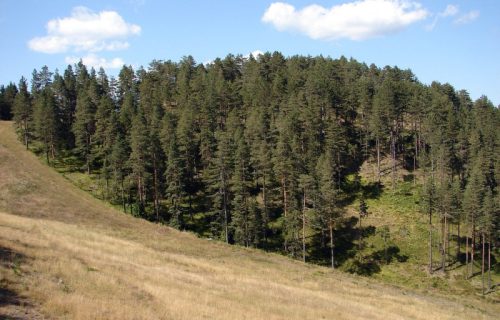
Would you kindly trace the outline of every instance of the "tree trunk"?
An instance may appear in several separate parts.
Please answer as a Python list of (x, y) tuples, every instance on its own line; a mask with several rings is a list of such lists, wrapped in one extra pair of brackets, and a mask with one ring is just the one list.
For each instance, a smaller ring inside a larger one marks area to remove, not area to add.
[(482, 264), (481, 268), (482, 286), (482, 293), (484, 296), (485, 292), (484, 274), (485, 268), (485, 235), (483, 231), (482, 234)]
[(330, 245), (331, 263), (331, 268), (334, 269), (335, 269), (334, 260), (334, 254), (333, 237), (333, 223), (331, 220), (329, 224), (330, 241)]
[(460, 231), (460, 220), (458, 220), (457, 225), (457, 249), (456, 258), (457, 262), (459, 261), (460, 257), (460, 253), (461, 247), (460, 249), (461, 244)]
[(488, 293), (491, 289), (492, 280), (491, 277), (491, 232), (488, 237)]
[(222, 170), (221, 172), (221, 176), (223, 199), (223, 205), (224, 217), (225, 223), (224, 221), (225, 227), (224, 225), (225, 231), (225, 239), (226, 243), (229, 243), (228, 232), (228, 221), (227, 202), (227, 192), (225, 182), (224, 172)]
[(380, 163), (380, 143), (378, 135), (376, 138), (377, 160), (377, 181), (379, 185), (381, 180)]
[(126, 204), (124, 190), (124, 181), (122, 180), (124, 180), (122, 177), (121, 182), (121, 193), (123, 208), (124, 213), (126, 213)]
[(305, 237), (306, 217), (306, 189), (304, 188), (303, 202), (303, 206), (302, 225), (302, 246), (303, 262), (306, 262), (306, 250)]
[(390, 136), (391, 144), (391, 148), (392, 168), (392, 189), (395, 190), (396, 184), (396, 153), (395, 136), (393, 131), (391, 130)]
[[(283, 175), (282, 180), (283, 198), (283, 203), (285, 227), (286, 228), (287, 220), (286, 221), (287, 215), (287, 196), (286, 183), (286, 179)], [(287, 238), (285, 234), (284, 244), (284, 251), (287, 252), (288, 243), (287, 242)], [(285, 233), (286, 233), (286, 231), (285, 229)]]
[(157, 171), (158, 171), (157, 167), (156, 158), (156, 152), (153, 152), (153, 174), (154, 200), (154, 209), (156, 216), (156, 221), (159, 221), (159, 205), (158, 186), (158, 175)]
[(91, 141), (89, 136), (87, 137), (86, 146), (86, 160), (87, 174), (90, 175), (90, 149)]
[(471, 253), (471, 268), (470, 266), (471, 276), (475, 275), (474, 274), (474, 262), (475, 244), (475, 224), (474, 213), (472, 216), (472, 232), (471, 237), (472, 235)]
[(443, 229), (443, 239), (442, 258), (442, 271), (445, 272), (446, 266), (446, 261), (447, 243), (447, 216), (446, 211), (443, 218), (444, 222)]
[(28, 130), (28, 124), (27, 120), (24, 120), (24, 136), (26, 149), (27, 151), (29, 146), (28, 143), (29, 145)]
[(265, 173), (263, 173), (263, 195), (264, 215), (264, 228), (263, 232), (264, 238), (264, 242), (266, 245), (267, 247), (267, 234), (268, 218), (267, 201), (266, 184)]
[(432, 253), (432, 210), (430, 205), (429, 212), (429, 254), (428, 252), (429, 258), (429, 264), (428, 269), (429, 267), (429, 273), (432, 274), (433, 272)]
[[(466, 234), (466, 248), (465, 252), (466, 258), (466, 272), (465, 279), (467, 280), (469, 277), (469, 236), (470, 235)], [(466, 220), (468, 220), (467, 218)]]
[[(415, 151), (413, 159), (413, 178), (414, 186), (416, 183), (416, 168), (418, 153), (418, 133), (416, 132), (415, 133)], [(416, 124), (415, 125), (415, 131), (416, 131)]]

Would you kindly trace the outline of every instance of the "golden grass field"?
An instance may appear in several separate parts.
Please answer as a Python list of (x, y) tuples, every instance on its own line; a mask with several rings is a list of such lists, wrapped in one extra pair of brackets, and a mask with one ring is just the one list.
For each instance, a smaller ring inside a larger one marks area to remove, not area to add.
[(104, 204), (78, 188), (47, 166), (18, 142), (11, 122), (0, 122), (0, 318), (15, 319), (368, 319), (493, 319), (500, 314), (500, 307), (477, 298), (473, 299), (456, 296), (449, 299), (439, 295), (428, 295), (385, 285), (369, 279), (353, 276), (292, 260), (282, 256), (198, 238), (194, 235), (128, 216)]

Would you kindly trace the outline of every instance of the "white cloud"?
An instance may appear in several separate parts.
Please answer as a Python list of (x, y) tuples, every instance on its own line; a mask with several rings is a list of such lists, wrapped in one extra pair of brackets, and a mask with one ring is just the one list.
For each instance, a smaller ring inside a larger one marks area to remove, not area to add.
[(100, 57), (93, 53), (91, 53), (82, 57), (70, 56), (65, 58), (65, 62), (69, 64), (77, 64), (81, 59), (83, 64), (89, 67), (93, 67), (96, 69), (102, 67), (106, 69), (117, 69), (122, 67), (126, 63), (120, 58), (113, 58), (112, 60), (108, 60), (104, 58)]
[(480, 13), (478, 10), (472, 10), (467, 13), (462, 15), (456, 19), (455, 18), (454, 23), (459, 24), (466, 24), (471, 22), (475, 20), (479, 17)]
[(459, 11), (459, 10), (458, 6), (453, 5), (449, 4), (441, 14), (440, 12), (440, 16), (445, 17), (451, 16), (455, 16)]
[(272, 3), (265, 12), (262, 18), (263, 22), (272, 24), (278, 31), (295, 31), (305, 34), (311, 38), (315, 39), (330, 40), (344, 38), (355, 40), (361, 40), (381, 36), (399, 31), (411, 24), (424, 19), (428, 16), (428, 12), (419, 3), (402, 0), (360, 0), (327, 8), (314, 4), (299, 10), (289, 4), (281, 2)]
[(456, 16), (459, 12), (459, 7), (455, 5), (449, 4), (448, 4), (444, 10), (436, 15), (431, 23), (425, 26), (426, 31), (433, 31), (436, 26), (438, 22), (441, 18), (451, 17), (452, 16)]
[(71, 51), (75, 52), (84, 51), (91, 52), (121, 50), (129, 47), (129, 43), (126, 40), (128, 36), (139, 35), (141, 31), (141, 27), (135, 24), (128, 23), (115, 11), (103, 11), (96, 13), (85, 7), (75, 7), (69, 17), (53, 19), (47, 23), (47, 35), (42, 37), (35, 37), (28, 42), (29, 49), (45, 53), (59, 53)]

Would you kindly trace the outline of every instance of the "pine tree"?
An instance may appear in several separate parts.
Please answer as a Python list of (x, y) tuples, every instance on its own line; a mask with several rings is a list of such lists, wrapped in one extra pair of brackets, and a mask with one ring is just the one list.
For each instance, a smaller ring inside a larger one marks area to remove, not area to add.
[(432, 174), (427, 180), (423, 187), (422, 198), (422, 204), (423, 204), (422, 208), (425, 213), (427, 213), (429, 218), (428, 223), (429, 232), (428, 253), (429, 264), (428, 265), (428, 270), (429, 274), (433, 274), (433, 241), (432, 232), (433, 226), (432, 221), (432, 217), (436, 207), (437, 193), (435, 184)]
[(16, 96), (14, 101), (13, 112), (13, 116), (17, 127), (21, 130), (24, 142), (26, 149), (28, 149), (31, 135), (31, 123), (33, 115), (33, 110), (29, 92), (27, 88), (27, 81), (23, 76), (19, 83), (19, 92)]
[(43, 142), (47, 162), (50, 164), (50, 160), (55, 158), (58, 133), (58, 125), (55, 101), (50, 87), (45, 87), (37, 96), (36, 102), (35, 104), (33, 118), (36, 137)]
[(170, 224), (175, 227), (181, 229), (185, 227), (182, 204), (182, 200), (185, 195), (185, 188), (183, 174), (183, 169), (185, 165), (181, 156), (180, 153), (175, 134), (170, 136), (167, 158), (166, 169), (165, 176), (166, 174), (166, 195), (170, 202), (170, 206), (169, 210), (170, 216)]
[[(273, 154), (274, 171), (280, 184), (281, 192), (281, 199), (283, 211), (283, 220), (284, 248), (285, 252), (293, 251), (297, 247), (296, 238), (298, 223), (297, 224), (298, 209), (296, 200), (297, 182), (298, 176), (296, 155), (293, 150), (291, 144), (293, 137), (290, 127), (290, 123), (287, 123), (287, 120), (283, 120), (283, 128), (280, 130), (274, 156)], [(289, 248), (290, 244), (293, 247)]]
[(92, 150), (93, 140), (96, 128), (96, 122), (95, 117), (96, 107), (85, 90), (78, 93), (75, 117), (72, 129), (75, 138), (76, 150), (84, 160), (87, 174), (91, 173)]
[[(481, 270), (482, 282), (482, 291), (483, 295), (491, 290), (491, 236), (494, 232), (495, 229), (494, 220), (495, 215), (498, 215), (499, 210), (495, 203), (495, 197), (490, 189), (487, 189), (484, 195), (483, 203), (481, 209), (480, 216), (478, 220), (478, 228), (481, 234), (482, 246), (482, 266)], [(488, 241), (488, 271), (487, 269), (488, 275), (487, 290), (485, 290), (485, 245), (486, 241)]]
[(316, 188), (316, 183), (313, 176), (305, 174), (301, 174), (299, 177), (299, 186), (302, 191), (302, 210), (301, 214), (302, 226), (302, 258), (305, 263), (306, 261), (306, 227), (308, 223), (307, 215), (309, 210), (308, 209), (309, 203), (315, 198)]
[(477, 220), (480, 215), (485, 191), (485, 181), (483, 172), (481, 168), (482, 156), (479, 154), (473, 165), (468, 182), (465, 189), (464, 196), (464, 202), (463, 206), (468, 218), (468, 223), (470, 227), (469, 233), (472, 239), (471, 247), (470, 262), (469, 266), (467, 268), (467, 272), (466, 279), (473, 275), (474, 271), (474, 256), (475, 252)]
[(231, 182), (231, 193), (233, 194), (232, 207), (232, 227), (234, 231), (234, 239), (236, 243), (241, 244), (247, 247), (251, 245), (252, 234), (251, 233), (250, 226), (253, 218), (250, 214), (250, 208), (249, 201), (250, 195), (249, 191), (251, 182), (250, 152), (245, 140), (240, 131), (236, 133), (235, 141), (236, 149), (234, 157), (234, 167)]
[(231, 169), (233, 168), (232, 149), (233, 143), (227, 133), (223, 131), (216, 132), (217, 145), (217, 149), (207, 170), (206, 178), (207, 192), (211, 203), (210, 210), (212, 216), (210, 220), (213, 235), (222, 239), (227, 243), (230, 241), (229, 226), (231, 220), (230, 203), (231, 199), (230, 188)]
[[(123, 211), (126, 212), (125, 180), (128, 173), (127, 171), (128, 167), (128, 158), (129, 152), (127, 143), (122, 133), (119, 130), (115, 136), (115, 140), (112, 146), (111, 153), (109, 157), (109, 162), (112, 173), (112, 177), (115, 188), (115, 190), (119, 190), (121, 202), (123, 207)], [(117, 123), (117, 120), (114, 116), (115, 120), (111, 123)]]
[(18, 89), (15, 84), (11, 82), (5, 87), (0, 85), (0, 119), (5, 120), (12, 120), (12, 114), (15, 98), (18, 93)]
[(101, 169), (101, 173), (105, 181), (106, 189), (105, 199), (109, 194), (109, 180), (111, 177), (111, 171), (109, 163), (112, 150), (119, 129), (118, 126), (118, 120), (113, 102), (109, 96), (103, 95), (97, 107), (95, 118), (96, 118), (96, 127), (94, 137), (92, 144), (92, 150), (93, 160), (98, 163), (98, 165)]
[(145, 119), (142, 113), (141, 108), (133, 119), (132, 126), (130, 133), (130, 145), (131, 151), (128, 164), (131, 169), (130, 176), (135, 185), (137, 196), (136, 200), (137, 206), (137, 212), (140, 216), (145, 214), (147, 199), (147, 186), (149, 185), (150, 175), (149, 168), (150, 158), (149, 147), (146, 124)]
[(334, 158), (331, 149), (322, 154), (318, 161), (318, 164), (316, 169), (319, 180), (320, 203), (319, 208), (320, 220), (329, 233), (330, 245), (330, 251), (331, 269), (335, 268), (334, 247), (334, 230), (336, 226), (341, 220), (344, 214), (344, 210), (342, 205), (344, 194), (337, 182)]

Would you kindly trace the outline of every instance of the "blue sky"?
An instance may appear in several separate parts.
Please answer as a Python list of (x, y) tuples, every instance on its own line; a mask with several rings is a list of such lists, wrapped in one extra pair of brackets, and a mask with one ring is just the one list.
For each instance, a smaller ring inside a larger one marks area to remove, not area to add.
[(12, 81), (17, 82), (22, 75), (30, 79), (32, 70), (47, 64), (51, 70), (64, 70), (68, 64), (83, 58), (84, 62), (97, 66), (103, 65), (109, 75), (115, 75), (123, 63), (136, 67), (142, 65), (146, 67), (153, 59), (178, 61), (182, 56), (192, 55), (200, 64), (231, 53), (244, 55), (251, 52), (280, 51), (286, 56), (297, 54), (352, 57), (368, 64), (374, 63), (379, 66), (396, 65), (401, 68), (410, 68), (421, 82), (428, 84), (434, 80), (451, 83), (456, 89), (466, 89), (474, 100), (485, 93), (495, 105), (500, 105), (500, 1), (494, 0), (474, 1), (470, 0), (444, 1), (416, 0), (412, 1), (396, 0), (285, 0), (281, 2), (258, 0), (213, 0), (156, 1), (150, 0), (91, 1), (58, 0), (48, 1), (0, 0), (0, 38), (3, 44), (0, 53), (0, 85)]

